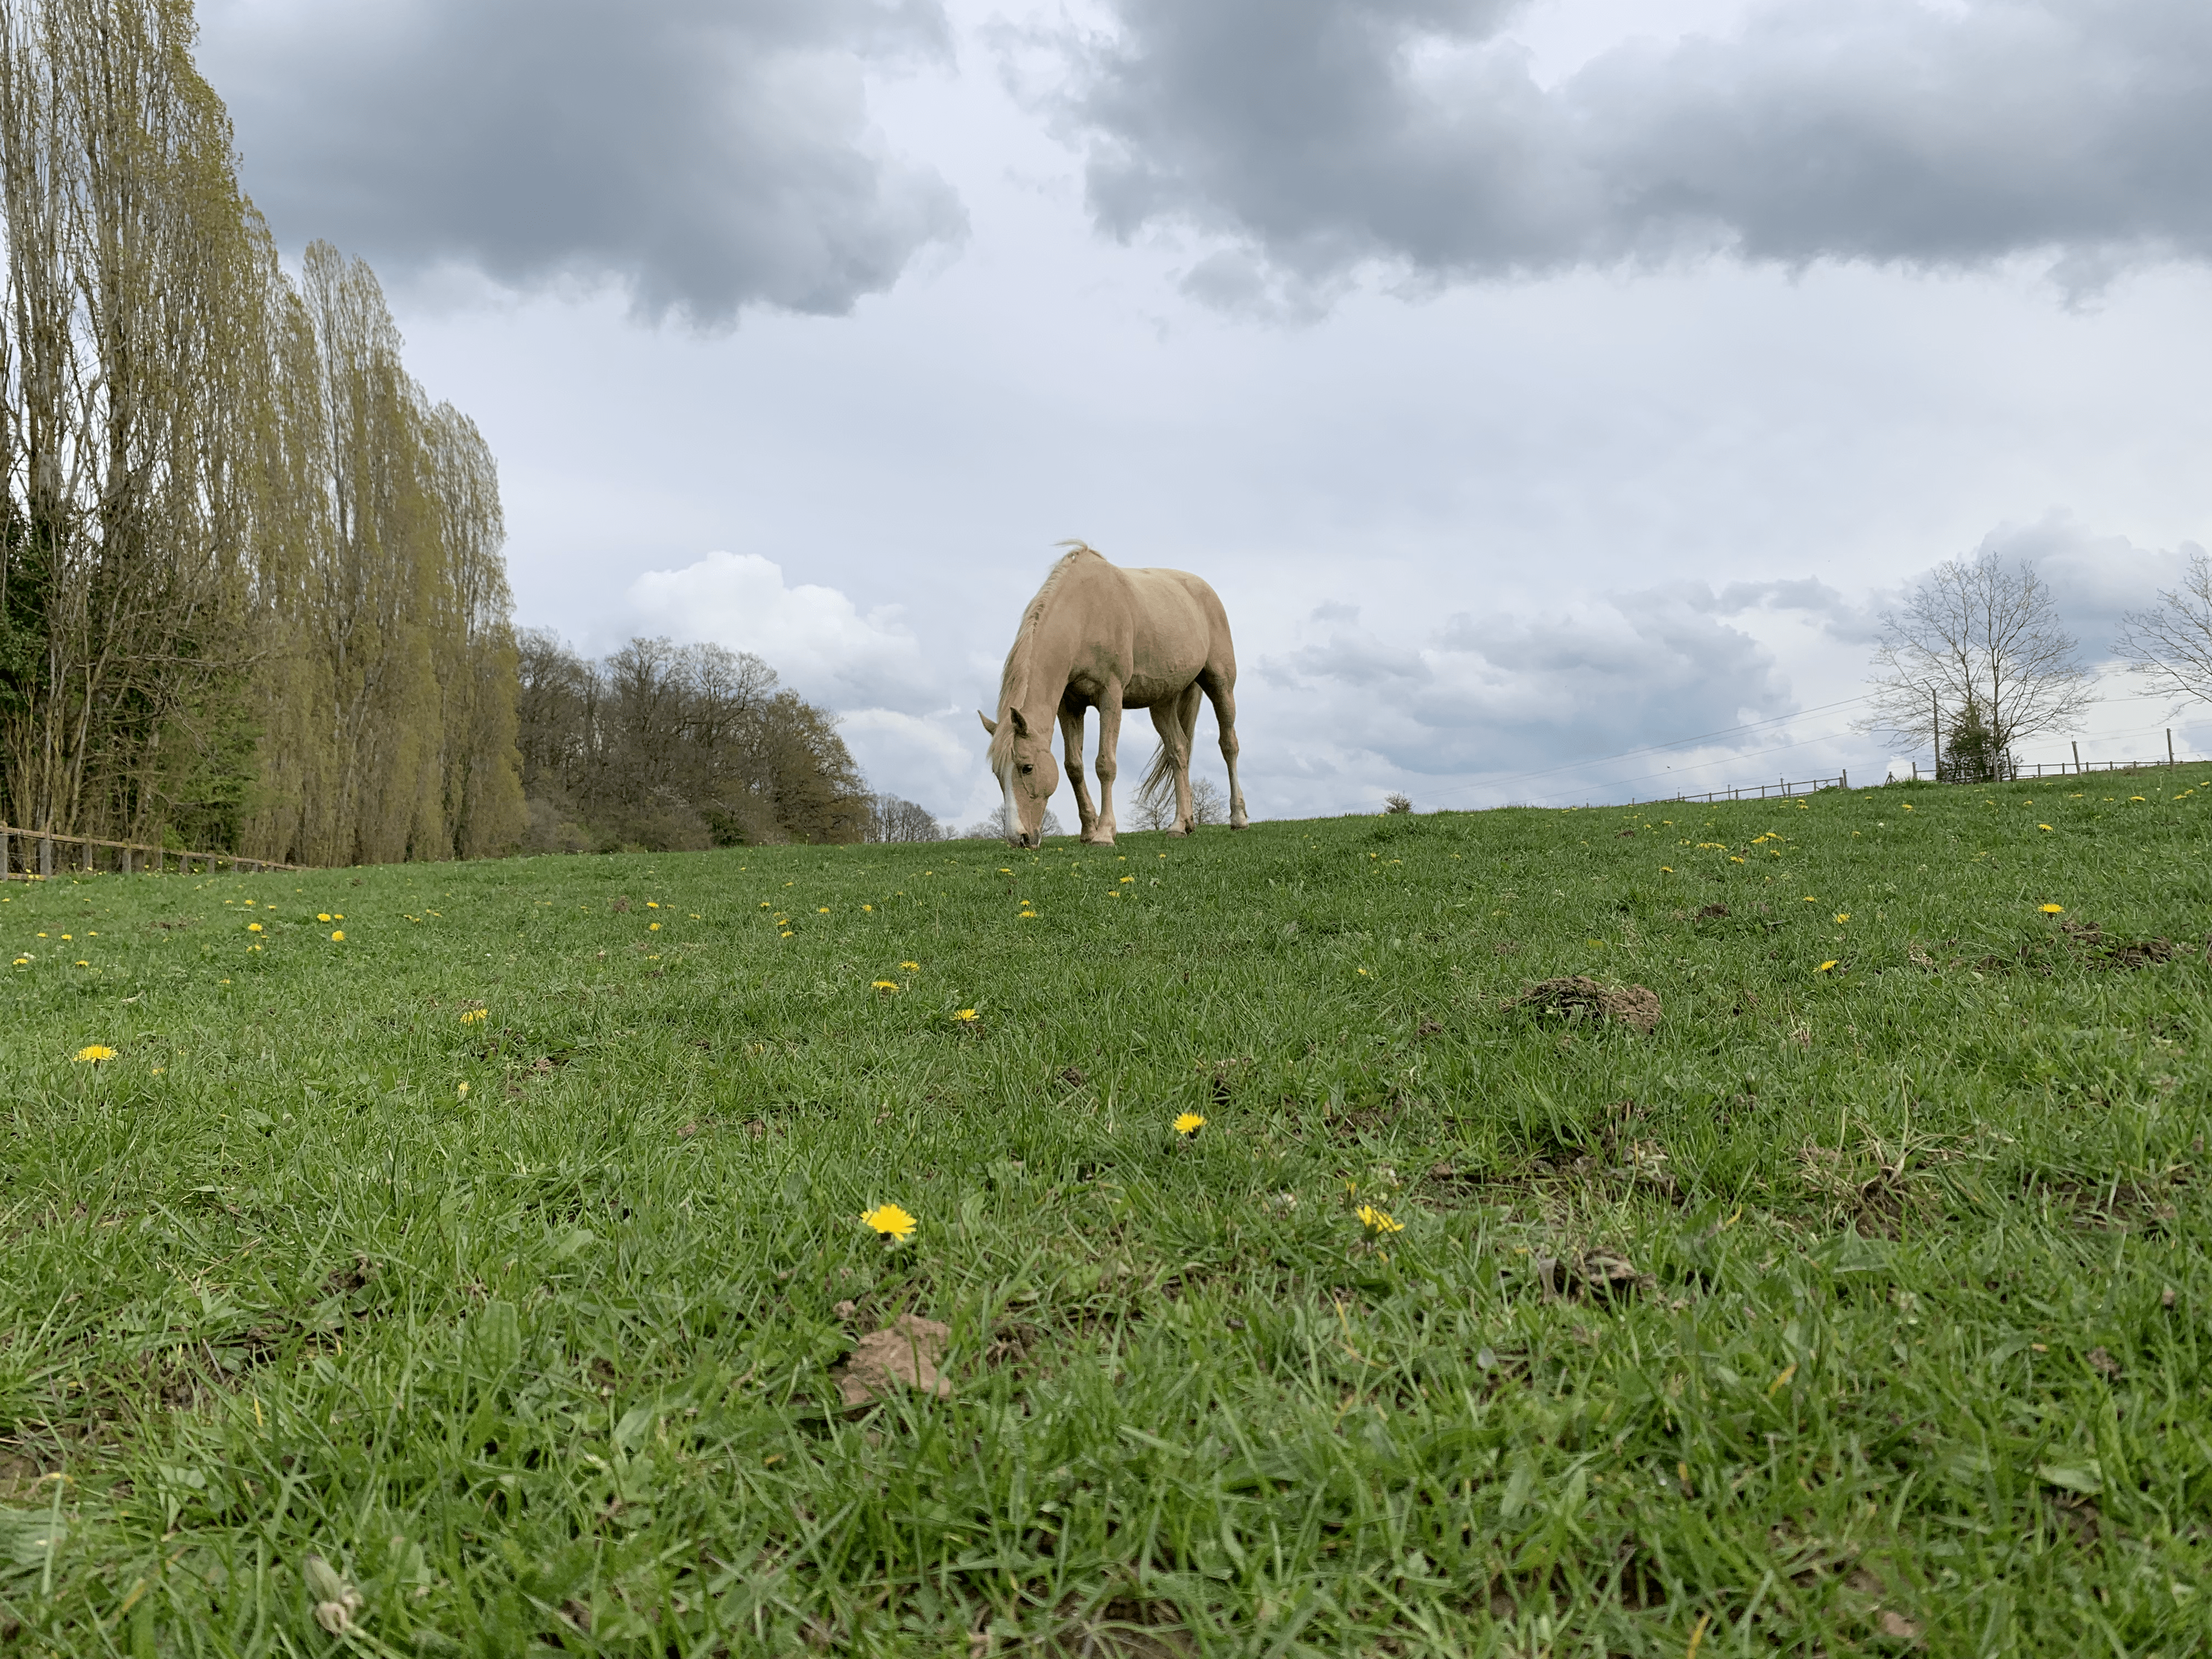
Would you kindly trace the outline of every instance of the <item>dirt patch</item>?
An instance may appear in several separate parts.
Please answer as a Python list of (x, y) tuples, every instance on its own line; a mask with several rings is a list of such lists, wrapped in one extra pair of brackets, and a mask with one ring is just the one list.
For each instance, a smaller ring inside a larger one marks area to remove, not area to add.
[(901, 1386), (948, 1399), (952, 1392), (951, 1382), (936, 1370), (951, 1333), (946, 1325), (904, 1313), (888, 1326), (861, 1338), (844, 1366), (832, 1374), (847, 1408), (864, 1407), (886, 1396)]
[(1638, 1271), (1626, 1258), (1609, 1252), (1598, 1251), (1562, 1258), (1539, 1256), (1534, 1259), (1535, 1274), (1546, 1300), (1585, 1301), (1601, 1304), (1615, 1304), (1656, 1287), (1656, 1278)]
[(1559, 1016), (1571, 1024), (1613, 1021), (1627, 1024), (1648, 1035), (1655, 1031), (1661, 1018), (1661, 1003), (1656, 993), (1640, 985), (1609, 988), (1589, 977), (1577, 975), (1546, 980), (1505, 1003), (1505, 1007), (1529, 1007), (1540, 1013)]

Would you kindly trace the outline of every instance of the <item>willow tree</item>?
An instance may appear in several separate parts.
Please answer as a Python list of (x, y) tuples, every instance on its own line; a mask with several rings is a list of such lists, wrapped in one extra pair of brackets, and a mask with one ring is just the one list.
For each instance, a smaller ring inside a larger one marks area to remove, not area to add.
[(276, 269), (265, 235), (237, 188), (228, 118), (191, 64), (191, 9), (173, 0), (8, 0), (0, 6), (0, 220), (4, 220), (5, 290), (0, 337), (0, 805), (15, 823), (68, 833), (146, 836), (184, 806), (234, 815), (243, 801), (208, 776), (223, 753), (252, 743), (237, 718), (253, 648), (246, 631), (258, 437), (268, 408), (263, 321)]
[(515, 671), (495, 465), (475, 426), (447, 404), (432, 408), (401, 363), (399, 336), (371, 269), (319, 241), (307, 249), (299, 297), (289, 305), (278, 371), (284, 435), (271, 462), (271, 544), (284, 550), (268, 585), (270, 629), (283, 659), (263, 676), (264, 713), (274, 741), (264, 743), (264, 806), (250, 835), (257, 850), (311, 863), (363, 863), (495, 853), (519, 840), (524, 819), (514, 732)]

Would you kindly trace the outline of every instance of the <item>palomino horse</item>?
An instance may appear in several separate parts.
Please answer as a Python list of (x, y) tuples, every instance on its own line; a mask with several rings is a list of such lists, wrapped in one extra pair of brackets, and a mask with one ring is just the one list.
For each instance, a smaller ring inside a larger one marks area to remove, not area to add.
[[(1225, 612), (1212, 588), (1194, 574), (1164, 568), (1121, 569), (1079, 541), (1054, 567), (1028, 607), (1005, 664), (997, 720), (978, 714), (991, 738), (988, 759), (1004, 789), (1008, 841), (1034, 848), (1046, 805), (1059, 785), (1059, 769), (1050, 751), (1049, 724), (1058, 719), (1085, 842), (1111, 845), (1116, 830), (1112, 794), (1121, 714), (1126, 708), (1148, 708), (1161, 744), (1142, 789), (1147, 794), (1173, 781), (1177, 813), (1171, 833), (1185, 834), (1194, 827), (1189, 769), (1201, 692), (1213, 702), (1230, 786), (1231, 828), (1243, 829), (1249, 819), (1237, 778), (1238, 742), (1235, 733), (1235, 656)], [(1081, 768), (1085, 710), (1097, 708), (1101, 729), (1095, 767), (1101, 794), (1095, 811)]]

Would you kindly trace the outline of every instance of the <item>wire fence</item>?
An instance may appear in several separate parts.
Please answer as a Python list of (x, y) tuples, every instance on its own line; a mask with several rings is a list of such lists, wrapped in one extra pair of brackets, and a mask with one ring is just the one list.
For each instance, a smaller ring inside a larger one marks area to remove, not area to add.
[[(172, 860), (180, 873), (189, 873), (196, 867), (210, 873), (226, 865), (234, 872), (296, 871), (307, 866), (213, 852), (183, 851), (152, 845), (21, 829), (0, 823), (0, 879), (50, 879), (57, 873), (100, 873), (109, 870), (123, 874), (164, 872)], [(76, 849), (75, 859), (57, 859), (57, 848)]]

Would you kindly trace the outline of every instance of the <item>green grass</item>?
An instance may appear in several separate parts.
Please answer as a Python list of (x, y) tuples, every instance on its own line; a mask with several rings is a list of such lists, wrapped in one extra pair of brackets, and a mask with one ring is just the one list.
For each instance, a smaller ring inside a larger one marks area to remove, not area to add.
[[(0, 1226), (0, 1629), (39, 1654), (580, 1653), (1603, 1654), (2205, 1652), (2212, 1621), (2212, 1278), (2205, 1257), (2212, 789), (2187, 773), (1978, 789), (1897, 788), (1779, 803), (1343, 819), (1015, 854), (996, 847), (790, 848), (255, 876), (64, 878), (7, 887), (6, 1132)], [(831, 1373), (858, 1338), (908, 1311), (950, 1325), (950, 1393), (846, 1410)], [(1533, 981), (1574, 973), (1659, 994), (1656, 1035), (1508, 1006)], [(324, 1633), (303, 1574), (321, 1555), (361, 1598), (343, 1636)], [(857, 1218), (887, 1200), (919, 1218), (910, 1243), (887, 1249)], [(1403, 1227), (1368, 1240), (1359, 1204)]]

